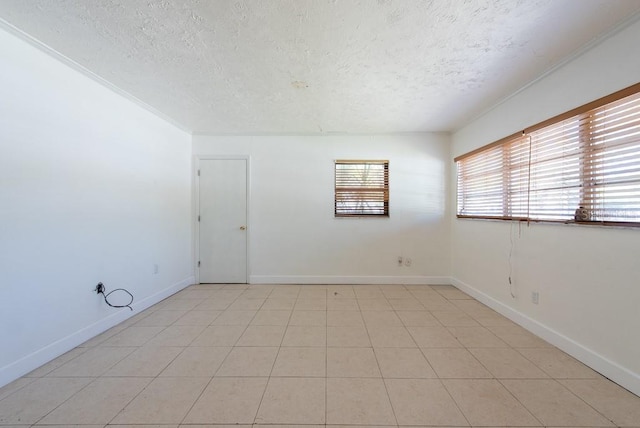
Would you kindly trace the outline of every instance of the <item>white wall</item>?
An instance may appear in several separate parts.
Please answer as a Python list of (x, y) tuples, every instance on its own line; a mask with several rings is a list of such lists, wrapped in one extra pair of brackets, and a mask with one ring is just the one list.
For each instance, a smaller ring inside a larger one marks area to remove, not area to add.
[[(638, 331), (640, 324), (640, 285), (640, 230), (566, 225), (535, 224), (518, 226), (505, 222), (454, 219), (452, 223), (452, 270), (456, 285), (473, 293), (488, 304), (515, 319), (637, 394), (640, 394), (640, 343)], [(640, 35), (640, 22), (636, 22), (545, 77), (453, 135), (452, 158), (459, 155), (575, 107), (636, 83), (640, 80), (640, 57), (637, 52)], [(511, 297), (508, 284), (510, 240), (513, 239), (513, 269), (516, 297)], [(540, 291), (540, 302), (537, 306), (531, 303), (531, 291)], [(455, 196), (455, 172), (452, 170), (451, 191)], [(455, 215), (455, 198), (452, 196), (452, 211)]]
[[(385, 136), (316, 136), (229, 137), (193, 136), (193, 151), (195, 156), (225, 155), (249, 155), (251, 160), (250, 257), (250, 281), (254, 283), (274, 282), (301, 283), (402, 283), (447, 282), (450, 274), (448, 191), (447, 177), (449, 172), (449, 137), (441, 134)], [(390, 218), (334, 219), (334, 159), (388, 159), (390, 163)], [(397, 267), (398, 255), (412, 259), (412, 267)]]
[[(131, 315), (129, 309), (111, 309), (92, 290), (100, 280), (110, 289), (123, 287), (133, 292), (137, 311), (192, 281), (191, 251), (190, 136), (140, 107), (12, 35), (0, 30), (0, 223), (0, 386), (40, 365)], [(153, 264), (159, 264), (159, 274), (153, 275)]]

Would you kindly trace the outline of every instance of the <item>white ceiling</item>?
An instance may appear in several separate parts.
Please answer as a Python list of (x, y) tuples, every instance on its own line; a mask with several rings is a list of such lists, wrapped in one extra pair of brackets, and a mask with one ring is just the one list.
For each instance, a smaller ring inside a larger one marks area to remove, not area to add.
[(384, 133), (452, 130), (461, 126), (597, 38), (602, 36), (640, 11), (640, 0), (220, 0), (0, 0), (0, 18), (148, 105), (190, 132), (219, 134), (360, 133)]

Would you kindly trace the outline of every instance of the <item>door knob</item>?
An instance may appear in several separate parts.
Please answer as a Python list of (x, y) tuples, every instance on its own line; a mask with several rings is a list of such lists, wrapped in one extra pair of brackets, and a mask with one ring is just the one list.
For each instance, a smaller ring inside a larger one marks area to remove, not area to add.
[(246, 230), (246, 226), (240, 226), (240, 230)]

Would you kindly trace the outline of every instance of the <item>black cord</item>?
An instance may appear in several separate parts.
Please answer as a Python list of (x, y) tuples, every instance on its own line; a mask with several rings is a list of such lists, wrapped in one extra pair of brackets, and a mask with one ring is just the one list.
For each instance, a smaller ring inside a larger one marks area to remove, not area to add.
[[(98, 294), (102, 294), (104, 298), (106, 304), (114, 308), (122, 308), (126, 307), (133, 311), (132, 307), (130, 306), (133, 302), (134, 298), (130, 292), (126, 290), (121, 288), (113, 290), (105, 295), (106, 288), (102, 283), (98, 283), (95, 290)], [(122, 291), (129, 295), (131, 299), (129, 303), (125, 305), (115, 305), (111, 304), (108, 300), (108, 296), (117, 291)]]

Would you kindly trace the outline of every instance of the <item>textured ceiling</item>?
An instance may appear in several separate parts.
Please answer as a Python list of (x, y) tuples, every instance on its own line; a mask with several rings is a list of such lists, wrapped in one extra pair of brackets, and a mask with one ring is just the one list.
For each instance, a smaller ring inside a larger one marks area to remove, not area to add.
[(162, 113), (183, 128), (194, 133), (234, 134), (287, 133), (381, 133), (454, 130), (584, 46), (640, 11), (640, 0), (211, 0), (0, 0), (0, 16), (3, 20)]

